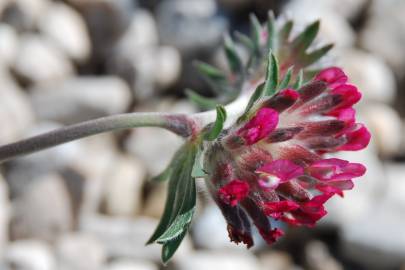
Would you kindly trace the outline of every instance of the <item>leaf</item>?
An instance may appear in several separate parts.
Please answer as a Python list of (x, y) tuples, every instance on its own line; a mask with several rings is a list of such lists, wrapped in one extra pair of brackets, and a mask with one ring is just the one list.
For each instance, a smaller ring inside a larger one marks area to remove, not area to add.
[(223, 127), (227, 117), (227, 114), (225, 108), (221, 105), (217, 105), (216, 110), (217, 115), (216, 116), (216, 120), (212, 128), (211, 129), (204, 137), (205, 140), (212, 141), (216, 139), (223, 129)]
[(240, 32), (236, 31), (235, 30), (235, 35), (239, 42), (241, 42), (249, 51), (253, 52), (255, 48), (255, 46), (252, 40), (246, 35)]
[(202, 96), (194, 91), (190, 89), (186, 89), (185, 92), (187, 96), (190, 100), (191, 101), (199, 107), (203, 109), (211, 109), (215, 107), (217, 103), (216, 99), (212, 98), (209, 98)]
[(260, 55), (261, 45), (260, 46), (261, 41), (261, 37), (262, 27), (258, 19), (254, 14), (250, 14), (250, 22), (252, 30), (252, 39), (254, 46), (254, 50), (255, 54)]
[(190, 225), (195, 210), (196, 200), (196, 188), (194, 180), (191, 175), (199, 145), (194, 142), (193, 143), (187, 142), (182, 147), (177, 153), (176, 162), (172, 167), (173, 171), (169, 181), (168, 194), (163, 215), (154, 233), (147, 243), (149, 244), (156, 241), (161, 244), (163, 244), (162, 259), (165, 263), (170, 259), (180, 244), (182, 238)]
[(279, 89), (283, 89), (287, 88), (290, 82), (294, 68), (295, 67), (290, 67), (287, 71), (283, 79), (280, 83), (278, 87)]
[(199, 145), (195, 159), (195, 161), (193, 167), (191, 176), (194, 178), (196, 178), (205, 177), (207, 174), (204, 170), (201, 162), (201, 158), (203, 153), (202, 147), (203, 146)]
[(269, 11), (267, 24), (267, 28), (268, 36), (267, 43), (268, 51), (276, 51), (277, 37), (277, 31), (275, 23), (275, 17), (273, 11)]
[(301, 58), (304, 58), (301, 60), (300, 61), (303, 66), (308, 66), (316, 62), (329, 52), (333, 47), (335, 45), (331, 44), (328, 44), (316, 50), (315, 50), (308, 54), (307, 54)]
[(225, 54), (227, 58), (231, 71), (236, 74), (241, 74), (243, 71), (243, 65), (241, 60), (239, 56), (236, 51), (234, 43), (228, 34), (227, 36), (226, 34), (224, 43), (225, 49)]
[(258, 100), (263, 96), (264, 88), (264, 83), (260, 85), (259, 85), (254, 92), (251, 97), (246, 108), (244, 113), (243, 114), (238, 120), (238, 121), (246, 119), (247, 115), (257, 100)]
[(291, 31), (293, 27), (293, 22), (292, 20), (288, 20), (283, 26), (279, 32), (279, 46), (281, 47), (285, 45), (288, 41), (290, 36)]
[(279, 68), (278, 61), (274, 54), (270, 51), (268, 58), (266, 75), (264, 89), (264, 96), (272, 96), (276, 91), (278, 85), (279, 75)]
[(157, 175), (151, 178), (151, 181), (154, 182), (161, 182), (165, 181), (169, 179), (172, 172), (171, 166), (169, 163), (169, 165), (164, 171)]
[(156, 241), (160, 236), (164, 234), (167, 228), (169, 228), (176, 216), (183, 210), (183, 206), (178, 202), (181, 200), (185, 200), (188, 196), (192, 196), (193, 190), (194, 181), (190, 174), (193, 166), (196, 153), (196, 148), (185, 144), (180, 148), (176, 154), (176, 163), (173, 164), (172, 171), (169, 181), (168, 192), (167, 190), (168, 195), (166, 201), (164, 212), (160, 221), (155, 231), (146, 244), (150, 244)]
[(179, 237), (171, 241), (164, 244), (163, 244), (161, 257), (164, 264), (166, 264), (174, 254), (180, 245), (186, 234), (186, 232), (183, 232)]
[(163, 244), (167, 242), (171, 241), (178, 237), (185, 232), (188, 228), (188, 226), (191, 222), (193, 215), (195, 211), (195, 208), (193, 208), (188, 211), (182, 214), (178, 215), (171, 225), (170, 226), (156, 241), (158, 243)]
[(298, 53), (303, 53), (312, 43), (316, 37), (317, 34), (319, 30), (320, 22), (321, 21), (315, 21), (315, 22), (306, 27), (303, 32), (296, 37), (292, 42), (292, 48)]
[(220, 70), (213, 66), (203, 62), (197, 61), (195, 61), (194, 64), (197, 69), (202, 75), (207, 77), (215, 81), (220, 80), (226, 80), (226, 75)]
[(303, 84), (304, 78), (304, 74), (303, 69), (301, 69), (298, 74), (296, 81), (293, 87), (293, 88), (297, 90), (297, 89), (301, 88), (301, 87)]

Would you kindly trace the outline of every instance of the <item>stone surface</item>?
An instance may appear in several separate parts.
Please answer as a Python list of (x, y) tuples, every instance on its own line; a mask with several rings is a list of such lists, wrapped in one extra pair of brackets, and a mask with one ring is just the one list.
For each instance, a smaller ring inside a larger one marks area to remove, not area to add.
[(305, 250), (306, 262), (309, 269), (318, 270), (343, 270), (343, 267), (330, 253), (327, 246), (323, 242), (317, 241), (312, 241), (306, 245)]
[(3, 255), (7, 244), (8, 238), (9, 227), (10, 211), (9, 194), (7, 185), (1, 174), (0, 175), (0, 259)]
[(13, 239), (30, 238), (35, 238), (50, 241), (54, 240), (59, 234), (67, 231), (72, 228), (72, 215), (70, 202), (67, 191), (61, 178), (57, 175), (48, 175), (34, 180), (26, 187), (25, 191), (12, 201), (11, 235)]
[[(374, 54), (379, 55), (384, 58), (387, 63), (391, 66), (397, 75), (404, 75), (405, 61), (405, 53), (403, 49), (403, 45), (405, 41), (405, 34), (403, 30), (405, 26), (405, 22), (403, 19), (403, 14), (405, 10), (405, 2), (400, 0), (393, 0), (389, 1), (381, 0), (372, 1), (372, 7), (370, 13), (370, 17), (367, 21), (365, 28), (361, 33), (359, 41), (361, 46)], [(384, 42), (376, 42), (377, 40)]]
[(8, 143), (21, 138), (30, 127), (32, 127), (34, 120), (32, 108), (26, 95), (17, 85), (6, 71), (0, 66), (0, 126), (2, 127), (0, 130), (0, 144)]
[(292, 258), (291, 257), (287, 252), (275, 251), (267, 251), (266, 253), (260, 254), (259, 259), (263, 267), (263, 269), (270, 270), (291, 270), (295, 269)]
[(359, 50), (346, 50), (340, 54), (339, 62), (349, 76), (351, 83), (355, 84), (359, 88), (363, 95), (364, 99), (387, 103), (393, 102), (396, 96), (396, 83), (394, 75), (391, 69), (385, 64), (383, 60), (369, 53)]
[(402, 131), (402, 121), (400, 117), (396, 111), (391, 107), (384, 104), (373, 103), (366, 105), (360, 111), (361, 115), (364, 115), (368, 129), (370, 129), (373, 136), (373, 139), (377, 146), (378, 153), (386, 157), (392, 156), (396, 154), (399, 154), (403, 136)]
[(198, 251), (200, 252), (195, 252), (183, 258), (179, 259), (176, 263), (176, 269), (181, 270), (187, 270), (191, 269), (196, 270), (216, 269), (227, 270), (232, 270), (236, 269), (241, 270), (261, 270), (262, 268), (260, 264), (254, 256), (245, 251), (246, 252), (214, 251)]
[(214, 48), (219, 44), (226, 27), (226, 23), (224, 19), (216, 16), (217, 8), (216, 4), (214, 0), (176, 0), (172, 1), (162, 1), (157, 10), (157, 15), (159, 31), (163, 43), (171, 45), (179, 49), (185, 54), (201, 50), (208, 50)]
[(39, 30), (48, 37), (71, 58), (80, 62), (86, 60), (90, 54), (91, 46), (89, 37), (85, 22), (81, 16), (72, 8), (62, 3), (54, 3), (48, 8), (46, 13), (41, 18), (39, 24)]
[(20, 45), (18, 49), (18, 52), (14, 67), (17, 74), (25, 80), (36, 84), (55, 81), (59, 82), (59, 81), (73, 75), (73, 67), (65, 54), (56, 47), (49, 41), (37, 35), (31, 34), (23, 34), (20, 39)]
[(109, 57), (116, 43), (129, 25), (136, 6), (137, 1), (131, 0), (94, 0), (90, 1), (80, 0), (68, 0), (67, 2), (72, 4), (83, 16), (88, 27), (93, 50), (94, 61), (98, 62), (106, 57)]
[(42, 242), (35, 240), (21, 240), (12, 243), (9, 245), (6, 253), (4, 259), (5, 264), (12, 269), (17, 270), (54, 270), (56, 265), (55, 259), (53, 255), (50, 247), (46, 244)]
[(58, 265), (58, 270), (97, 270), (101, 269), (106, 262), (106, 257), (104, 248), (98, 240), (93, 237), (86, 235), (78, 233), (63, 235), (58, 241), (56, 245), (56, 250)]
[(105, 206), (108, 214), (122, 216), (131, 216), (140, 211), (142, 193), (142, 189), (146, 173), (143, 164), (134, 158), (124, 157), (119, 157), (111, 166), (110, 172), (106, 175), (105, 192)]
[(126, 83), (119, 78), (112, 76), (85, 76), (73, 78), (59, 83), (52, 83), (35, 87), (32, 91), (31, 98), (35, 110), (39, 118), (69, 124), (107, 115), (121, 113), (125, 111), (130, 103), (130, 91)]
[(107, 266), (105, 270), (157, 270), (159, 269), (156, 265), (152, 263), (147, 261), (137, 260), (118, 260), (120, 261), (115, 261)]
[(355, 33), (347, 21), (336, 13), (336, 10), (332, 9), (327, 5), (319, 4), (319, 1), (314, 4), (315, 0), (296, 0), (288, 3), (283, 7), (284, 11), (288, 13), (289, 17), (293, 18), (296, 25), (301, 25), (301, 27), (316, 20), (321, 20), (321, 23), (319, 36), (322, 40), (322, 42), (333, 42), (336, 46), (335, 50), (337, 49), (350, 47), (354, 45), (355, 39)]
[[(157, 221), (153, 219), (142, 217), (137, 217), (136, 219), (120, 218), (113, 218), (105, 216), (91, 216), (89, 215), (81, 220), (80, 229), (87, 234), (97, 237), (103, 244), (106, 248), (108, 258), (126, 258), (148, 260), (159, 262), (161, 253), (161, 246), (156, 244), (145, 246), (145, 244), (153, 232), (157, 224)], [(190, 239), (186, 236), (180, 247), (173, 259), (176, 260), (184, 257), (188, 257), (190, 253), (191, 247)]]
[(15, 29), (8, 25), (9, 24), (0, 23), (0, 58), (3, 64), (7, 65), (7, 66), (11, 65), (14, 61), (17, 55), (17, 50), (19, 42), (19, 39)]

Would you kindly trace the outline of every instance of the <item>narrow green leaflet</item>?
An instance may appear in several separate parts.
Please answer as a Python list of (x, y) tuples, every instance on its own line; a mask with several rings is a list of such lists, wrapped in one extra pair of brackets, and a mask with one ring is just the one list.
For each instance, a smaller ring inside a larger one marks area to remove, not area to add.
[(209, 98), (202, 96), (194, 91), (190, 89), (186, 89), (185, 92), (187, 96), (190, 100), (191, 101), (199, 107), (203, 109), (210, 109), (215, 108), (216, 104), (217, 104), (217, 100), (213, 98)]
[(271, 52), (270, 51), (268, 58), (266, 75), (264, 89), (264, 96), (272, 96), (276, 92), (278, 84), (279, 78), (279, 66), (278, 61), (275, 55)]
[(315, 50), (308, 54), (304, 54), (306, 55), (302, 57), (300, 57), (300, 61), (303, 66), (308, 66), (316, 62), (325, 55), (332, 49), (334, 45), (333, 44), (329, 44)]
[(240, 32), (236, 31), (234, 32), (235, 36), (239, 42), (243, 44), (249, 51), (251, 54), (254, 50), (254, 44), (252, 40), (246, 35)]
[(304, 31), (295, 38), (292, 42), (292, 49), (298, 53), (303, 54), (307, 48), (311, 45), (315, 38), (319, 30), (320, 22), (321, 21), (316, 21), (307, 27), (306, 27)]
[(221, 105), (217, 105), (216, 109), (217, 117), (216, 115), (216, 120), (213, 126), (210, 131), (206, 134), (205, 133), (204, 139), (210, 141), (212, 141), (216, 139), (223, 129), (225, 121), (226, 121), (227, 115), (225, 108)]
[(194, 166), (193, 164), (192, 174), (191, 174), (193, 178), (197, 178), (204, 177), (207, 175), (203, 168), (202, 159), (203, 152), (202, 147), (203, 146), (199, 145), (195, 159)]
[(155, 242), (163, 244), (162, 256), (162, 260), (166, 262), (174, 253), (180, 244), (182, 238), (190, 225), (195, 208), (196, 202), (196, 189), (193, 177), (191, 176), (199, 144), (187, 142), (178, 152), (177, 161), (173, 166), (173, 170), (169, 179), (168, 194), (163, 215), (154, 233), (147, 243), (149, 244)]
[(301, 88), (302, 84), (303, 86), (304, 78), (304, 74), (303, 69), (301, 69), (298, 74), (296, 81), (293, 87), (295, 89), (297, 89)]
[(169, 164), (169, 165), (164, 171), (157, 175), (151, 178), (151, 181), (154, 182), (161, 182), (165, 181), (169, 179), (172, 172), (171, 164)]
[(194, 64), (197, 69), (200, 73), (201, 74), (211, 79), (216, 81), (219, 80), (224, 80), (226, 79), (226, 75), (220, 70), (215, 67), (203, 62), (197, 61), (195, 61)]
[(279, 48), (283, 47), (289, 40), (290, 34), (294, 24), (293, 21), (289, 20), (283, 26), (279, 32)]
[(276, 51), (277, 49), (277, 42), (278, 38), (277, 35), (278, 35), (275, 23), (275, 17), (273, 11), (270, 11), (268, 17), (267, 27), (268, 37), (267, 43), (268, 51)]
[(293, 71), (294, 69), (294, 67), (290, 67), (287, 71), (283, 79), (280, 83), (278, 87), (279, 89), (283, 89), (287, 88), (291, 80)]
[(196, 208), (191, 208), (190, 210), (182, 214), (178, 215), (171, 225), (170, 226), (156, 241), (158, 243), (163, 244), (167, 242), (171, 241), (178, 237), (185, 231), (188, 229), (188, 226), (191, 222), (195, 209)]
[(239, 122), (246, 119), (248, 116), (250, 110), (256, 102), (258, 100), (263, 96), (264, 88), (264, 83), (257, 87), (255, 91), (252, 95), (249, 101), (244, 113), (242, 115), (238, 120), (238, 122)]
[(254, 53), (260, 55), (261, 46), (260, 41), (261, 43), (261, 37), (262, 27), (257, 17), (253, 14), (250, 15), (250, 20), (252, 35), (252, 39), (254, 46)]
[(231, 71), (235, 74), (241, 74), (243, 71), (243, 65), (241, 60), (237, 52), (236, 51), (234, 43), (228, 34), (227, 36), (226, 34), (224, 44), (225, 48), (225, 52)]
[(186, 234), (186, 231), (180, 235), (180, 236), (173, 240), (164, 244), (163, 244), (161, 257), (164, 264), (166, 264), (174, 254), (180, 245)]

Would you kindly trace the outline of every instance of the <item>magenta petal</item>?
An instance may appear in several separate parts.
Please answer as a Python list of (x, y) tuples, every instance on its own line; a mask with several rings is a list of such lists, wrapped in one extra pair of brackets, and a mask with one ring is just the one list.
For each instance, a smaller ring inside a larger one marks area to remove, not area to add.
[(335, 150), (350, 151), (355, 151), (363, 149), (368, 145), (371, 139), (371, 135), (370, 133), (364, 125), (358, 125), (361, 127), (357, 129), (356, 130), (345, 133), (344, 137), (346, 138), (347, 142), (347, 143), (340, 147)]
[(279, 118), (278, 117), (278, 112), (270, 108), (261, 108), (252, 119), (241, 128), (237, 133), (238, 135), (243, 137), (248, 145), (253, 144), (262, 139), (268, 136), (276, 127), (278, 123)]
[(331, 158), (329, 159), (325, 159), (314, 162), (308, 169), (309, 173), (314, 177), (322, 181), (332, 181), (349, 180), (353, 178), (363, 176), (366, 170), (366, 169), (362, 164), (356, 163), (350, 163), (347, 161), (335, 158)]
[(355, 122), (355, 118), (356, 110), (351, 107), (348, 108), (335, 110), (331, 112), (328, 113), (328, 115), (333, 116), (335, 116), (338, 120), (343, 121), (346, 125), (346, 127), (348, 127), (352, 126)]
[(322, 81), (328, 83), (328, 86), (333, 89), (341, 84), (345, 84), (346, 83), (348, 79), (343, 70), (337, 67), (331, 67), (325, 69), (321, 71), (316, 75), (315, 80)]
[(304, 172), (303, 168), (297, 165), (291, 161), (289, 160), (276, 160), (266, 164), (257, 170), (256, 169), (256, 173), (261, 173), (266, 175), (275, 176), (279, 178), (280, 179), (280, 183), (285, 182), (291, 179), (295, 178), (304, 174)]
[(283, 200), (285, 201), (273, 202), (267, 202), (263, 203), (263, 208), (266, 215), (271, 216), (274, 218), (278, 218), (280, 217), (282, 213), (291, 211), (295, 210), (299, 208), (299, 206), (296, 202), (287, 200)]
[(332, 94), (339, 95), (342, 97), (342, 101), (338, 106), (337, 108), (346, 108), (350, 107), (355, 104), (361, 99), (362, 95), (354, 85), (347, 84), (343, 84), (338, 86), (332, 90)]
[(219, 198), (225, 203), (232, 206), (235, 206), (248, 195), (249, 190), (249, 186), (246, 182), (236, 179), (230, 182), (221, 188), (219, 189), (218, 194)]

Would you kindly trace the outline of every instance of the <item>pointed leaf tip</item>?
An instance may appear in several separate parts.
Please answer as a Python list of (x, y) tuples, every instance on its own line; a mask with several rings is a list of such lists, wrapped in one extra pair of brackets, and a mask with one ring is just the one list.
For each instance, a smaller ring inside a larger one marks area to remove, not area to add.
[(264, 96), (270, 96), (274, 94), (275, 94), (279, 81), (279, 66), (278, 61), (275, 55), (271, 52), (270, 52), (268, 57), (266, 75), (264, 89)]
[(225, 35), (224, 40), (225, 52), (230, 68), (233, 73), (238, 74), (242, 73), (243, 69), (243, 66), (242, 61), (236, 51), (235, 45), (233, 41), (229, 35)]
[(226, 109), (221, 105), (217, 105), (216, 109), (217, 117), (216, 115), (216, 120), (213, 126), (209, 132), (204, 136), (205, 140), (211, 141), (216, 139), (219, 136), (223, 129), (227, 116)]
[(305, 28), (304, 31), (295, 38), (292, 43), (292, 48), (298, 53), (303, 53), (312, 43), (315, 39), (319, 31), (320, 23), (318, 19), (317, 21), (316, 21)]

